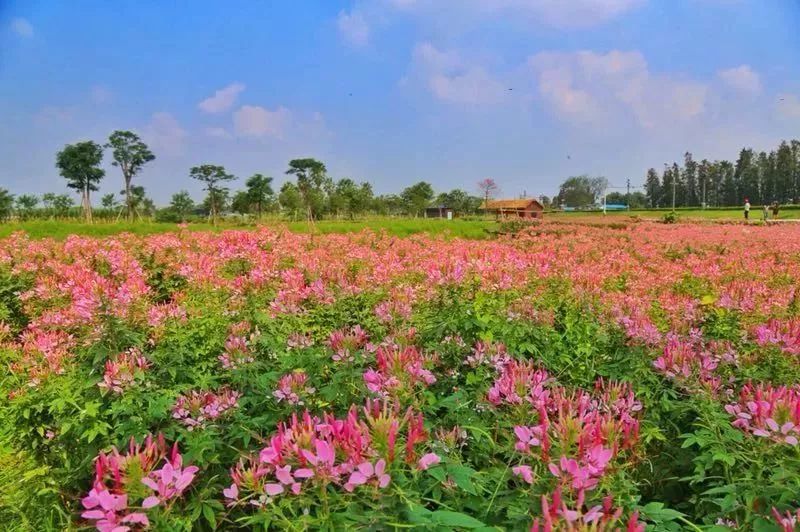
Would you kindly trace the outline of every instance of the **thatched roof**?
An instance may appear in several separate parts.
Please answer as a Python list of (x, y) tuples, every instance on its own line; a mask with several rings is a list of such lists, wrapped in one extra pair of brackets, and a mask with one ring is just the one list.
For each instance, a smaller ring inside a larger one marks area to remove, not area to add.
[(525, 198), (523, 199), (511, 199), (491, 200), (487, 203), (485, 202), (479, 207), (483, 210), (501, 210), (505, 209), (512, 210), (524, 210), (532, 208), (543, 208), (540, 202), (534, 198)]

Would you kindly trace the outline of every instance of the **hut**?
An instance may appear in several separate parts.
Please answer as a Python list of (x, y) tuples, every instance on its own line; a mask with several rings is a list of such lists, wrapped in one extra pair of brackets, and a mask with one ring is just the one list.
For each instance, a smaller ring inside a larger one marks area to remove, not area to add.
[(488, 213), (493, 213), (499, 218), (519, 218), (528, 219), (541, 218), (543, 213), (544, 207), (539, 201), (533, 198), (524, 198), (522, 199), (509, 199), (491, 200), (482, 204), (480, 209)]
[(437, 206), (431, 206), (426, 208), (425, 214), (426, 218), (441, 218), (452, 219), (454, 216), (454, 208), (443, 205), (439, 205)]

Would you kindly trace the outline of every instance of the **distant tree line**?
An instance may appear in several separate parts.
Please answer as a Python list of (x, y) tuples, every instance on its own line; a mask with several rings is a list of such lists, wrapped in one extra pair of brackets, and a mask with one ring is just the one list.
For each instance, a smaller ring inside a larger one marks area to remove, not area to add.
[[(66, 194), (47, 193), (40, 197), (29, 194), (15, 196), (0, 187), (0, 221), (15, 217), (24, 220), (35, 218), (64, 218), (82, 216), (86, 219), (153, 218), (160, 221), (182, 222), (206, 215), (215, 222), (224, 212), (259, 218), (265, 215), (281, 216), (294, 220), (315, 220), (323, 218), (353, 218), (369, 214), (423, 216), (427, 208), (440, 205), (452, 208), (459, 214), (475, 214), (482, 203), (499, 188), (491, 179), (482, 181), (478, 186), (483, 198), (458, 189), (437, 194), (429, 183), (421, 181), (402, 190), (399, 194), (375, 195), (370, 182), (359, 183), (350, 178), (335, 179), (330, 176), (324, 163), (312, 158), (290, 160), (285, 174), (295, 179), (283, 183), (278, 192), (273, 189), (273, 178), (257, 173), (244, 180), (244, 190), (231, 191), (229, 185), (238, 179), (221, 165), (205, 164), (189, 168), (188, 176), (202, 183), (205, 196), (198, 204), (185, 189), (175, 193), (167, 207), (158, 210), (143, 186), (135, 184), (134, 180), (146, 164), (154, 160), (156, 156), (134, 132), (119, 130), (113, 132), (105, 145), (90, 141), (69, 144), (56, 154), (56, 167), (68, 186), (80, 195), (80, 207)], [(93, 208), (91, 193), (97, 191), (106, 173), (100, 166), (106, 149), (111, 150), (112, 165), (119, 168), (124, 181), (119, 196), (112, 193), (101, 196), (101, 209)]]
[(674, 198), (674, 207), (727, 206), (742, 205), (747, 198), (752, 204), (779, 203), (797, 203), (800, 198), (800, 140), (782, 141), (776, 150), (757, 152), (749, 148), (743, 148), (735, 162), (724, 160), (711, 161), (704, 159), (698, 162), (690, 152), (686, 152), (682, 166), (677, 163), (665, 164), (661, 175), (654, 167), (647, 171), (645, 183), (646, 207), (672, 207)]

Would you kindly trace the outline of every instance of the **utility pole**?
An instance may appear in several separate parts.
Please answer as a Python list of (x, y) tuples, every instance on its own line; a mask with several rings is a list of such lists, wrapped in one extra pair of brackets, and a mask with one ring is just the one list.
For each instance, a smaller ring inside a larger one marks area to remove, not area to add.
[(630, 178), (628, 178), (627, 181), (627, 194), (626, 196), (627, 210), (630, 211)]
[(702, 204), (702, 208), (705, 209), (706, 207), (706, 186), (707, 176), (704, 176), (703, 181), (703, 189), (702, 193), (703, 195)]

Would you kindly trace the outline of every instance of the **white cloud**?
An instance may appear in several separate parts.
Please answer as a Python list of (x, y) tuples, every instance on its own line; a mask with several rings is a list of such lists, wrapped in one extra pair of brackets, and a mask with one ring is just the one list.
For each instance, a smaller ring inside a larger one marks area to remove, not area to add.
[(721, 80), (730, 87), (739, 91), (754, 94), (758, 94), (762, 88), (759, 74), (752, 69), (749, 65), (740, 65), (740, 66), (719, 71), (718, 74)]
[(103, 85), (94, 85), (90, 90), (90, 97), (93, 103), (98, 104), (102, 104), (109, 103), (113, 98), (113, 94), (111, 90), (107, 87)]
[(362, 12), (357, 10), (354, 10), (349, 13), (341, 10), (337, 18), (337, 25), (340, 32), (347, 41), (356, 46), (363, 46), (368, 44), (370, 36), (370, 27)]
[(429, 91), (437, 98), (445, 102), (463, 104), (487, 104), (499, 102), (504, 96), (504, 86), (497, 80), (482, 66), (474, 60), (467, 60), (454, 51), (441, 51), (428, 42), (416, 45), (413, 56), (413, 67), (422, 78)]
[(239, 83), (233, 83), (225, 87), (216, 91), (214, 95), (202, 101), (198, 104), (198, 108), (203, 111), (209, 113), (218, 113), (226, 111), (233, 106), (238, 96), (247, 87), (243, 84)]
[(207, 136), (222, 139), (230, 139), (234, 137), (227, 129), (219, 127), (208, 127), (204, 131)]
[(11, 22), (11, 28), (13, 32), (22, 37), (28, 38), (34, 36), (34, 30), (32, 25), (27, 19), (23, 18), (14, 18)]
[(238, 109), (233, 116), (235, 134), (242, 137), (259, 138), (271, 137), (281, 139), (290, 125), (292, 120), (292, 115), (290, 111), (283, 107), (279, 107), (272, 111), (260, 106), (255, 106), (245, 105)]
[(778, 99), (776, 109), (779, 117), (784, 118), (800, 119), (800, 98), (798, 95), (785, 93), (778, 95)]
[(143, 128), (143, 136), (155, 151), (161, 151), (169, 155), (179, 155), (183, 153), (184, 145), (187, 134), (172, 114), (165, 112), (157, 112), (152, 115), (150, 122)]
[(558, 115), (575, 122), (591, 122), (608, 125), (619, 122), (620, 112), (631, 114), (639, 125), (646, 128), (652, 128), (665, 123), (687, 122), (701, 115), (705, 111), (708, 89), (706, 85), (697, 81), (676, 79), (651, 72), (643, 55), (639, 51), (624, 52), (615, 50), (604, 54), (587, 51), (570, 53), (558, 52), (543, 52), (530, 57), (529, 64), (537, 78), (539, 94), (550, 104)]

